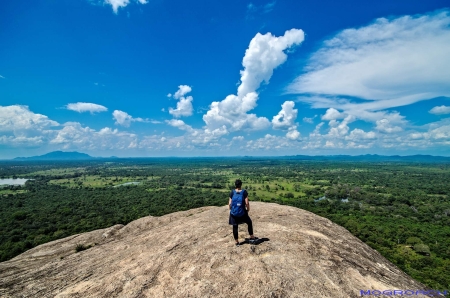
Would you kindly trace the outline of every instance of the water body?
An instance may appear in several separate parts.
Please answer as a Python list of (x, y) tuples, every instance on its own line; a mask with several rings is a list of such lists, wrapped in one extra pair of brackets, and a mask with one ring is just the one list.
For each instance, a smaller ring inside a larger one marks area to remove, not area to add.
[(317, 199), (314, 200), (314, 202), (318, 202), (326, 199), (326, 197), (324, 196), (322, 197), (321, 197)]
[(121, 184), (120, 184), (113, 187), (117, 187), (129, 185), (137, 185), (141, 183), (142, 182), (129, 182)]
[[(314, 202), (317, 202), (327, 199), (324, 195), (323, 197), (321, 197), (317, 199), (314, 200)], [(346, 203), (350, 202), (349, 201), (349, 198), (344, 198), (346, 199), (341, 199), (341, 202)]]
[(26, 181), (30, 180), (31, 179), (21, 178), (14, 179), (10, 178), (6, 178), (8, 179), (0, 179), (0, 186), (9, 185), (24, 185)]

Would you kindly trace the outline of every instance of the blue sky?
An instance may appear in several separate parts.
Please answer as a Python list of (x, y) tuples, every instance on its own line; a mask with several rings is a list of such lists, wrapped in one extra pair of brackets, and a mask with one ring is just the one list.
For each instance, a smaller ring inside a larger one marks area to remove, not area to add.
[(96, 0), (47, 0), (25, 1), (4, 0), (0, 5), (0, 159), (43, 154), (53, 150), (80, 151), (95, 156), (184, 156), (377, 154), (398, 155), (422, 154), (450, 155), (450, 11), (448, 1), (240, 1)]

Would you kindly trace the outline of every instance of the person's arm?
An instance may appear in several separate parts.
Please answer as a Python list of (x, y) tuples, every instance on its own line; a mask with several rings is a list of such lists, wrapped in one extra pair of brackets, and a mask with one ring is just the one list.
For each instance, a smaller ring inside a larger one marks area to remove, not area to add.
[(248, 213), (250, 210), (250, 208), (248, 196), (245, 198), (245, 206)]
[(229, 201), (229, 205), (228, 203), (229, 209), (230, 211), (231, 209), (232, 198), (230, 196)]

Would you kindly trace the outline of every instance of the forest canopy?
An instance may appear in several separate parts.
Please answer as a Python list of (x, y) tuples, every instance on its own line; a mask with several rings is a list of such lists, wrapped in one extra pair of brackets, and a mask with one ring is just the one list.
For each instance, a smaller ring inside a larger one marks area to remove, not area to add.
[(0, 260), (5, 261), (35, 246), (71, 235), (108, 227), (117, 224), (126, 224), (138, 218), (149, 215), (156, 216), (203, 206), (222, 206), (227, 204), (229, 192), (236, 178), (242, 179), (251, 200), (280, 203), (298, 207), (328, 218), (347, 229), (354, 235), (378, 251), (412, 277), (434, 289), (448, 289), (450, 285), (450, 170), (450, 163), (434, 163), (382, 161), (361, 161), (309, 160), (282, 158), (265, 159), (249, 158), (166, 158), (162, 159), (120, 159), (105, 161), (5, 161), (0, 163), (0, 178), (29, 178), (25, 185), (6, 186), (0, 187)]

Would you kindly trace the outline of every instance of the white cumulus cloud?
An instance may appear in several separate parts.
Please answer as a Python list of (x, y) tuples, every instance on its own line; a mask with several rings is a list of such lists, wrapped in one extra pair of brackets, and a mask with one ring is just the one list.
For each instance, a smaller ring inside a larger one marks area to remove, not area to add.
[(294, 109), (295, 103), (292, 101), (285, 101), (282, 105), (282, 109), (277, 115), (273, 117), (272, 122), (273, 128), (275, 129), (288, 130), (286, 136), (288, 139), (295, 140), (300, 137), (300, 132), (297, 131), (297, 126), (295, 122), (297, 116), (298, 110)]
[(94, 103), (78, 102), (76, 103), (69, 103), (66, 107), (66, 109), (78, 112), (80, 113), (85, 112), (89, 112), (92, 114), (98, 112), (104, 112), (108, 110), (106, 107)]
[(353, 130), (352, 130), (349, 135), (344, 139), (352, 141), (358, 141), (375, 139), (376, 137), (375, 131), (374, 133), (373, 131), (365, 132), (364, 130), (357, 128)]
[(388, 133), (392, 133), (399, 132), (403, 130), (402, 127), (398, 126), (397, 126), (388, 119), (384, 119), (386, 118), (379, 120), (376, 121), (376, 129), (380, 131), (381, 132)]
[(429, 138), (437, 140), (447, 141), (446, 145), (450, 145), (450, 125), (444, 125), (430, 130), (426, 135), (427, 138)]
[(184, 121), (177, 119), (173, 119), (169, 120), (166, 120), (166, 123), (171, 126), (175, 127), (181, 130), (189, 131), (190, 132), (194, 131), (194, 130), (191, 126), (187, 125)]
[(330, 131), (329, 129), (328, 136), (335, 137), (342, 137), (348, 134), (349, 128), (348, 124), (354, 121), (356, 119), (352, 116), (348, 116), (345, 118), (340, 122), (334, 119), (329, 121)]
[(447, 106), (443, 105), (441, 106), (437, 106), (432, 108), (429, 112), (430, 113), (438, 115), (446, 114), (450, 114), (450, 106)]
[(328, 108), (326, 112), (321, 118), (323, 120), (329, 120), (327, 121), (339, 119), (344, 117), (344, 115), (342, 114), (337, 110), (333, 108)]
[(180, 85), (178, 90), (177, 90), (173, 96), (169, 92), (168, 97), (172, 96), (175, 99), (178, 100), (176, 109), (169, 107), (169, 113), (175, 117), (190, 116), (193, 114), (193, 107), (192, 103), (194, 97), (190, 96), (185, 97), (186, 94), (192, 91), (192, 87), (185, 85)]
[(300, 136), (300, 131), (299, 133), (296, 129), (296, 126), (292, 127), (288, 130), (288, 131), (286, 135), (287, 138), (291, 140), (297, 140)]
[(209, 131), (213, 131), (220, 128), (224, 132), (223, 126), (227, 131), (235, 131), (243, 129), (256, 130), (268, 128), (270, 124), (268, 119), (264, 117), (258, 117), (254, 114), (247, 113), (257, 106), (258, 95), (257, 90), (263, 82), (267, 84), (272, 76), (274, 69), (286, 61), (287, 56), (284, 51), (292, 47), (301, 43), (304, 39), (304, 34), (302, 30), (292, 29), (285, 32), (283, 36), (277, 37), (269, 33), (263, 35), (259, 33), (252, 39), (243, 59), (242, 64), (244, 68), (241, 72), (241, 82), (237, 91), (237, 95), (228, 95), (223, 101), (211, 103), (209, 111), (202, 117)]
[(38, 130), (38, 131), (51, 128), (52, 127), (59, 126), (59, 123), (48, 118), (47, 116), (30, 111), (28, 106), (16, 105), (9, 106), (0, 106), (0, 132), (13, 132), (17, 134), (20, 132), (30, 130)]
[(286, 101), (282, 104), (282, 108), (281, 110), (277, 115), (273, 117), (272, 122), (274, 130), (275, 129), (287, 129), (293, 126), (294, 126), (298, 111), (297, 109), (294, 109), (295, 103), (292, 101)]
[(115, 13), (117, 14), (118, 13), (118, 9), (119, 7), (123, 8), (127, 6), (128, 5), (130, 1), (128, 0), (105, 0), (105, 3), (111, 5), (114, 12)]
[(304, 39), (304, 31), (297, 29), (292, 29), (285, 32), (283, 36), (277, 37), (269, 33), (263, 35), (259, 33), (252, 39), (243, 59), (242, 64), (245, 68), (241, 72), (241, 83), (238, 89), (238, 96), (241, 98), (248, 94), (257, 90), (262, 82), (268, 83), (273, 73), (274, 69), (281, 65), (287, 60), (287, 56), (284, 51), (296, 45), (299, 45)]
[(175, 99), (179, 99), (188, 93), (189, 93), (193, 90), (192, 89), (190, 86), (186, 85), (182, 85), (178, 86), (179, 89), (177, 90), (173, 96)]
[(34, 147), (40, 145), (44, 143), (44, 137), (42, 136), (29, 137), (23, 136), (8, 136), (2, 135), (4, 136), (0, 136), (0, 144), (8, 146), (21, 147), (25, 147), (23, 146), (30, 147)]
[(87, 127), (83, 127), (79, 122), (69, 122), (61, 124), (48, 118), (47, 116), (33, 112), (26, 106), (15, 105), (13, 106), (0, 106), (0, 144), (16, 147), (19, 146), (51, 146), (55, 149), (81, 149), (85, 150), (108, 149), (121, 149), (132, 148), (137, 139), (136, 135), (112, 129), (106, 127), (98, 131)]
[[(104, 0), (104, 3), (108, 5), (111, 5), (114, 12), (115, 13), (117, 14), (119, 8), (124, 8), (128, 5), (130, 4), (130, 0)], [(149, 2), (146, 0), (137, 0), (134, 2), (142, 4), (146, 4)]]
[(49, 142), (49, 144), (56, 145), (60, 148), (65, 149), (103, 150), (119, 149), (127, 149), (132, 148), (137, 141), (137, 135), (126, 132), (122, 132), (117, 129), (112, 129), (108, 127), (103, 128), (97, 131), (88, 127), (83, 127), (79, 122), (67, 122), (61, 130), (57, 131), (56, 135)]
[(286, 138), (267, 134), (263, 137), (258, 139), (253, 140), (249, 140), (245, 146), (245, 149), (250, 152), (254, 151), (269, 150), (273, 151), (277, 151), (281, 149), (295, 148), (297, 142), (291, 142)]
[(115, 124), (123, 126), (128, 127), (130, 126), (131, 122), (149, 122), (148, 119), (139, 118), (133, 118), (132, 116), (125, 112), (120, 110), (116, 110), (111, 114), (113, 115), (113, 119), (116, 121)]

